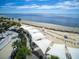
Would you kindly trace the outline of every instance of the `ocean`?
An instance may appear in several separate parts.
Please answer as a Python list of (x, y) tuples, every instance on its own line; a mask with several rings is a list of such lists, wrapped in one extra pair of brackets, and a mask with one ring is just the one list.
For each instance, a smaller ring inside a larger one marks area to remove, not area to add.
[(60, 25), (72, 27), (79, 27), (79, 19), (78, 15), (74, 15), (70, 14), (66, 15), (64, 13), (64, 15), (50, 14), (42, 14), (38, 13), (40, 14), (36, 14), (32, 13), (34, 14), (31, 13), (29, 14), (0, 14), (2, 16), (13, 17), (19, 19), (17, 18), (21, 18), (23, 20), (27, 20), (31, 21), (40, 22), (48, 23)]

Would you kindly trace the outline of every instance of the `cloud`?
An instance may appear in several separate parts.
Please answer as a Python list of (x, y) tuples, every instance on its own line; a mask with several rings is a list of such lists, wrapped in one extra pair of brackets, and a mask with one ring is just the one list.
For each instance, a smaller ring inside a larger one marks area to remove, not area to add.
[(32, 4), (34, 5), (29, 5), (19, 6), (16, 8), (23, 9), (28, 8), (39, 9), (52, 9), (53, 6), (49, 5), (40, 5)]
[(5, 5), (1, 6), (0, 7), (1, 8), (16, 8), (17, 7), (15, 3), (6, 3)]
[(50, 1), (48, 0), (38, 0), (41, 1)]
[(22, 9), (27, 8), (31, 8), (35, 9), (33, 8), (38, 9), (79, 9), (79, 2), (75, 2), (67, 1), (63, 1), (65, 2), (60, 2), (54, 5), (36, 5), (38, 4), (28, 5), (19, 6), (16, 8)]
[(15, 4), (16, 3), (6, 3), (5, 6), (11, 6)]
[(73, 9), (78, 8), (79, 10), (79, 2), (75, 2), (69, 1), (65, 1), (62, 3), (58, 3), (57, 5), (64, 9)]
[[(67, 1), (63, 1), (65, 2), (59, 2), (53, 5), (37, 5), (39, 4), (26, 5), (17, 6), (13, 3), (8, 3), (3, 6), (0, 6), (0, 7), (5, 8), (10, 8), (23, 9), (47, 9), (45, 10), (52, 9), (62, 9), (66, 10), (71, 9), (79, 9), (79, 2)], [(32, 0), (27, 0), (30, 1)]]
[(38, 8), (39, 6), (35, 4), (31, 5), (27, 5), (19, 6), (17, 8), (21, 9), (28, 8)]
[(24, 0), (27, 1), (43, 1), (41, 2), (46, 1), (50, 1), (48, 0)]
[(33, 1), (31, 0), (24, 0), (27, 1)]

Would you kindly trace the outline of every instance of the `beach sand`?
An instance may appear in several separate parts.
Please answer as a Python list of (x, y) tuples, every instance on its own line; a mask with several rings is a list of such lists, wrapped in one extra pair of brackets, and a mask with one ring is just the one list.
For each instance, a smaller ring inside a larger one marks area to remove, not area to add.
[[(79, 43), (79, 28), (71, 27), (64, 26), (51, 24), (45, 23), (36, 22), (28, 21), (21, 21), (23, 25), (24, 24), (32, 26), (37, 29), (41, 31), (41, 33), (43, 33), (47, 38), (48, 39), (54, 42), (55, 43), (64, 44), (64, 40), (65, 40), (64, 36), (66, 35), (68, 38), (67, 37), (66, 42), (67, 46), (71, 47), (75, 47), (79, 48), (79, 44), (77, 44), (77, 41)], [(43, 32), (43, 30), (44, 30), (44, 31)]]

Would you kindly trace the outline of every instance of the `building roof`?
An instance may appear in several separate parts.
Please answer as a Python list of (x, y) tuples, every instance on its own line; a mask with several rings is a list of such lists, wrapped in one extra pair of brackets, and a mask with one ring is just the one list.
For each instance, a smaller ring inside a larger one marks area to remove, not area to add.
[(34, 33), (36, 34), (31, 34), (32, 36), (32, 40), (35, 41), (36, 40), (45, 38), (45, 36), (43, 34), (39, 33)]
[(44, 54), (45, 54), (46, 50), (49, 46), (49, 44), (52, 42), (47, 39), (40, 39), (42, 40), (34, 41), (37, 46), (41, 49)]
[[(58, 56), (60, 59), (66, 59), (65, 52), (65, 45), (63, 44), (54, 44), (51, 48), (47, 53), (47, 54), (52, 55)], [(72, 58), (73, 59), (79, 59), (79, 51), (78, 53), (79, 49), (77, 48), (73, 48), (67, 47), (70, 54), (71, 54)]]
[(46, 39), (44, 35), (38, 30), (32, 27), (21, 26), (23, 27), (21, 28), (23, 28), (29, 32), (32, 37), (32, 41), (41, 49), (44, 54), (45, 54), (45, 52), (51, 42), (50, 40)]

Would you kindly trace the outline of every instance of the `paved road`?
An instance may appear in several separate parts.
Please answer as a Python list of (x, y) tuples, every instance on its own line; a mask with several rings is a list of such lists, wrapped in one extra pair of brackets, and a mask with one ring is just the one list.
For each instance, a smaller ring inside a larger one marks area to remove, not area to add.
[(1, 48), (0, 53), (0, 59), (8, 59), (13, 49), (12, 46), (12, 42), (18, 39), (19, 38), (13, 39), (12, 38), (16, 36), (17, 36), (17, 34), (13, 32), (12, 31), (12, 35), (7, 35), (9, 36), (5, 37), (3, 41), (0, 45), (0, 50)]
[(5, 33), (3, 34), (6, 34), (6, 37), (0, 41), (0, 50), (4, 48), (12, 39), (14, 37), (18, 36), (18, 34), (14, 32), (10, 31), (9, 30), (7, 34)]

